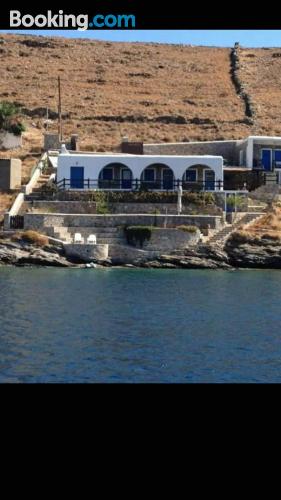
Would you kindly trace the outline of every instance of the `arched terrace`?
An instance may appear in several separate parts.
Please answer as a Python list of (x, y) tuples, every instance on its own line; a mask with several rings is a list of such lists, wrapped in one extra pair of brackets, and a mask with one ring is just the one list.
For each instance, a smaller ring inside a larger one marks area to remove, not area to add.
[(155, 163), (149, 165), (142, 171), (140, 179), (140, 185), (142, 189), (155, 190), (174, 190), (175, 179), (173, 170), (165, 164), (159, 163)]
[(184, 172), (182, 180), (182, 184), (183, 190), (192, 191), (201, 191), (199, 190), (207, 191), (211, 190), (212, 191), (217, 189), (218, 187), (217, 185), (215, 171), (206, 165), (197, 164), (189, 167)]
[(133, 175), (131, 169), (123, 163), (110, 163), (103, 167), (99, 173), (98, 184), (99, 189), (132, 189), (132, 183)]

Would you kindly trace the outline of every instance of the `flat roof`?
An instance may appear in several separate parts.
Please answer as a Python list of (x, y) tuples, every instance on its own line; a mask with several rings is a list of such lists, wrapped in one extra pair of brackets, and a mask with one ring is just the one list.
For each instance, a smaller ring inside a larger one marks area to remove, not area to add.
[(131, 158), (150, 159), (154, 159), (158, 158), (165, 159), (163, 158), (174, 159), (184, 159), (186, 158), (211, 159), (213, 158), (220, 159), (224, 158), (220, 155), (160, 155), (154, 154), (156, 155), (144, 155), (140, 154), (140, 155), (121, 153), (82, 153), (72, 152), (71, 154), (67, 153), (61, 153), (58, 157), (70, 157), (74, 156), (85, 157), (90, 157), (92, 156), (100, 158)]
[(281, 137), (273, 136), (249, 136), (248, 139), (259, 140), (280, 140), (281, 142)]
[(252, 169), (247, 167), (237, 167), (233, 166), (235, 167), (223, 167), (223, 170), (226, 171), (232, 172), (235, 171), (252, 171)]

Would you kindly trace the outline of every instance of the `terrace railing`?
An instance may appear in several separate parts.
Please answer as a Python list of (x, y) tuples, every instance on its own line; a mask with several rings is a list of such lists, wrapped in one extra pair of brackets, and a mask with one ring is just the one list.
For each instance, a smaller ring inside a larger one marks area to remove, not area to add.
[[(263, 162), (260, 158), (259, 160), (254, 160), (253, 165), (253, 169), (262, 170), (266, 171), (263, 164)], [(276, 160), (272, 160), (271, 167), (271, 171), (274, 171), (276, 167), (277, 168), (280, 169), (281, 167), (281, 162)]]
[(138, 179), (117, 179), (111, 180), (89, 179), (77, 179), (73, 180), (65, 178), (56, 183), (58, 190), (92, 190), (96, 189), (105, 190), (132, 190), (155, 191), (153, 190), (162, 191), (176, 191), (181, 185), (184, 192), (185, 191), (219, 191), (223, 189), (223, 181), (195, 181), (197, 182), (167, 179), (163, 179), (154, 181), (145, 181)]

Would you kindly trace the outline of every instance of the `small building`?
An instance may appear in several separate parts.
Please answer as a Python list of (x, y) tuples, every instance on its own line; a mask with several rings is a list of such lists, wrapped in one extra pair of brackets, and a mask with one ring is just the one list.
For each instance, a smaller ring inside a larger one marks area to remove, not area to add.
[(183, 190), (189, 190), (197, 186), (199, 190), (215, 191), (223, 189), (223, 160), (222, 156), (200, 155), (187, 156), (147, 155), (140, 155), (112, 153), (81, 153), (68, 151), (63, 146), (58, 158), (56, 182), (59, 188), (75, 190), (79, 189), (122, 190), (137, 190), (142, 189), (163, 191), (176, 191), (181, 184)]
[(8, 159), (4, 159), (0, 158), (0, 190), (11, 190), (19, 188), (21, 185), (21, 180), (22, 164), (20, 159), (13, 159), (15, 158)]
[[(203, 141), (176, 143), (143, 144), (143, 154), (168, 155), (221, 155), (224, 160), (224, 166), (233, 168), (237, 167), (251, 169), (258, 169), (266, 171), (272, 171), (274, 170), (281, 171), (281, 137), (269, 136), (250, 136), (246, 138), (239, 140)], [(127, 152), (131, 152), (130, 149), (135, 147), (135, 143), (131, 143), (126, 140), (122, 146), (122, 151), (125, 146)]]
[(60, 150), (62, 144), (65, 144), (68, 150), (76, 151), (78, 148), (78, 135), (76, 134), (72, 134), (69, 141), (68, 142), (62, 141), (60, 140), (59, 135), (58, 133), (51, 133), (48, 132), (44, 133), (44, 151), (56, 150)]

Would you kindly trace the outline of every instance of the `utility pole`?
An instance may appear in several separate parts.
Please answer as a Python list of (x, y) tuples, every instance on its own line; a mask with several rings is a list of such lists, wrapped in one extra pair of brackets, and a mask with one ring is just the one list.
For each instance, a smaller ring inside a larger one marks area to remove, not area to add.
[(62, 141), (62, 122), (61, 105), (61, 87), (60, 76), (58, 76), (58, 130), (59, 140)]
[(47, 132), (48, 129), (48, 125), (49, 115), (49, 110), (47, 106), (46, 111), (46, 128), (45, 126)]

